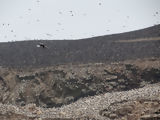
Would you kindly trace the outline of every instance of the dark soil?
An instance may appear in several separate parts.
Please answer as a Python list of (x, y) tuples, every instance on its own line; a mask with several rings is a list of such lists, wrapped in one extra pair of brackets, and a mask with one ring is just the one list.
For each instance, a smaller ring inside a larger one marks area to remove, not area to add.
[[(153, 41), (133, 42), (129, 42), (125, 43), (117, 42), (115, 41), (122, 40), (130, 40), (134, 39), (143, 38), (160, 37), (160, 25), (159, 25), (141, 30), (125, 33), (113, 35), (96, 37), (92, 38), (85, 39), (79, 40), (73, 41), (75, 40), (56, 40), (50, 41), (40, 40), (15, 42), (1, 43), (0, 44), (0, 64), (1, 66), (12, 67), (24, 67), (28, 66), (33, 67), (44, 67), (52, 65), (62, 64), (66, 64), (70, 63), (71, 64), (84, 63), (107, 62), (123, 61), (124, 60), (141, 58), (156, 57), (160, 57), (160, 40)], [(39, 48), (35, 46), (41, 42), (45, 44), (48, 48)]]

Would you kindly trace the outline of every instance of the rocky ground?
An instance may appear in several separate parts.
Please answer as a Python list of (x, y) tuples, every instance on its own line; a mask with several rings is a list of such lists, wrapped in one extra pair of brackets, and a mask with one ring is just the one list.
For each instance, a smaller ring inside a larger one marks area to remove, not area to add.
[(152, 58), (148, 59), (140, 59), (120, 62), (116, 62), (108, 64), (102, 63), (78, 64), (71, 64), (57, 65), (49, 67), (37, 68), (28, 68), (24, 69), (16, 68), (1, 67), (0, 70), (0, 120), (71, 120), (105, 120), (109, 119), (130, 120), (159, 120), (160, 118), (160, 59), (156, 58)]

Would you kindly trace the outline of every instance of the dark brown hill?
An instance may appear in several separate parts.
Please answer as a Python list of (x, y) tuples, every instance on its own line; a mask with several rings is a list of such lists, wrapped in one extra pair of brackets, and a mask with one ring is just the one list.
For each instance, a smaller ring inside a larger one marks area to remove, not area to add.
[[(108, 62), (121, 61), (129, 59), (145, 58), (152, 57), (160, 57), (160, 25), (157, 25), (152, 27), (136, 31), (118, 34), (91, 38), (84, 39), (78, 40), (54, 40), (46, 41), (48, 40), (30, 41), (11, 42), (5, 43), (0, 43), (0, 66), (17, 67), (33, 66), (34, 67), (48, 66), (57, 64), (72, 63), (87, 63), (92, 62), (90, 63), (101, 62)], [(39, 42), (43, 42), (48, 48), (39, 48), (35, 46), (39, 43)], [(120, 40), (128, 40), (124, 42), (119, 41)]]

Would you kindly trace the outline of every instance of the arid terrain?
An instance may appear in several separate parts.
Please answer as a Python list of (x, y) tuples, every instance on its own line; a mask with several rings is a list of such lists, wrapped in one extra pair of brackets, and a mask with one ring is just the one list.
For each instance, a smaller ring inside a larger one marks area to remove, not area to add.
[[(160, 26), (158, 25), (147, 29), (114, 35), (98, 37), (74, 41), (28, 41), (18, 42), (0, 43), (0, 120), (160, 120)], [(35, 46), (40, 42), (43, 42), (48, 48), (39, 48)]]
[[(39, 40), (12, 42), (4, 43), (0, 43), (0, 66), (13, 67), (43, 67), (61, 64), (79, 64), (84, 63), (82, 64), (95, 63), (101, 63), (122, 61), (130, 59), (144, 58), (155, 57), (160, 57), (160, 25), (159, 25), (141, 30), (131, 32), (112, 35), (106, 36), (95, 37), (86, 39), (76, 40)], [(40, 42), (44, 43), (48, 47), (44, 49), (41, 47), (36, 47)]]

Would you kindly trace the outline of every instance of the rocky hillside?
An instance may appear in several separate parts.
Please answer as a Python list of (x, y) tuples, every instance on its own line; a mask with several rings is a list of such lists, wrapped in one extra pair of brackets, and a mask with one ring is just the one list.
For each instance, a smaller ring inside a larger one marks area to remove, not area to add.
[[(31, 69), (25, 72), (24, 70), (16, 69), (1, 69), (0, 74), (0, 102), (5, 104), (10, 103), (14, 105), (18, 105), (23, 106), (30, 103), (35, 103), (37, 106), (50, 108), (53, 107), (58, 107), (65, 104), (68, 104), (77, 100), (80, 98), (88, 96), (92, 96), (108, 92), (123, 91), (127, 91), (132, 89), (144, 87), (146, 85), (160, 82), (160, 67), (149, 67), (144, 69), (133, 64), (121, 64), (117, 63), (108, 65), (109, 64), (104, 64), (93, 64), (67, 65), (55, 66), (51, 68), (46, 68), (42, 70), (36, 69)], [(150, 60), (150, 64), (154, 64)], [(155, 62), (160, 62), (158, 61), (152, 61)]]
[[(0, 43), (0, 120), (160, 120), (160, 24), (146, 29), (114, 35), (98, 37), (74, 41), (70, 40), (66, 41), (65, 40), (61, 41), (25, 41), (18, 42)], [(45, 48), (36, 46), (39, 42), (43, 42), (47, 47)]]
[[(0, 66), (13, 67), (24, 67), (28, 66), (35, 67), (44, 67), (52, 65), (60, 64), (64, 64), (73, 63), (71, 64), (83, 63), (88, 64), (86, 63), (105, 62), (113, 62), (126, 60), (131, 59), (143, 58), (154, 57), (160, 57), (160, 25), (159, 25), (141, 30), (125, 33), (113, 35), (96, 37), (92, 38), (85, 39), (73, 41), (74, 40), (55, 40), (47, 41), (43, 40), (39, 41), (24, 41), (18, 42), (0, 43)], [(48, 48), (40, 48), (36, 46), (40, 42), (41, 42), (45, 44)], [(121, 40), (126, 40), (129, 42), (118, 42)], [(138, 41), (135, 40), (137, 39)]]
[[(8, 68), (0, 68), (0, 102), (3, 104), (11, 104), (20, 107), (27, 106), (34, 103), (36, 106), (32, 109), (46, 108), (55, 108), (55, 106), (58, 111), (59, 107), (75, 104), (76, 101), (85, 97), (101, 95), (101, 97), (106, 93), (121, 92), (136, 89), (142, 88), (152, 84), (160, 84), (160, 60), (155, 58), (150, 59), (145, 59), (141, 60), (129, 61), (107, 64), (102, 63), (86, 64), (79, 64), (75, 65), (69, 64), (43, 68), (30, 68), (26, 69)], [(130, 118), (134, 117), (136, 118), (132, 120), (137, 120), (141, 115), (141, 120), (148, 120), (149, 117), (153, 118), (154, 117), (158, 119), (160, 114), (158, 111), (160, 107), (156, 106), (159, 105), (160, 101), (156, 99), (153, 101), (151, 101), (152, 97), (145, 98), (140, 95), (142, 97), (139, 97), (130, 101), (127, 100), (116, 102), (105, 108), (99, 108), (97, 115), (100, 116), (96, 118), (88, 113), (85, 117), (93, 118), (116, 119), (123, 117)], [(140, 115), (132, 110), (137, 110), (138, 108), (144, 114)], [(146, 110), (156, 112), (152, 115), (145, 111)], [(80, 118), (83, 119), (87, 119), (82, 117), (81, 115), (76, 119)], [(22, 115), (15, 116), (24, 117), (23, 113)], [(73, 111), (72, 115), (77, 115)], [(137, 102), (135, 106), (133, 101)], [(1, 113), (3, 117), (7, 113), (3, 114)], [(58, 117), (53, 117), (52, 116), (53, 120)], [(138, 117), (135, 116), (136, 114), (140, 116)], [(107, 101), (101, 101), (102, 103)], [(93, 104), (99, 104), (98, 102)], [(10, 115), (15, 114), (14, 112)], [(55, 114), (58, 115), (58, 112)], [(148, 95), (148, 93), (144, 93)], [(146, 113), (148, 116), (147, 118)]]

